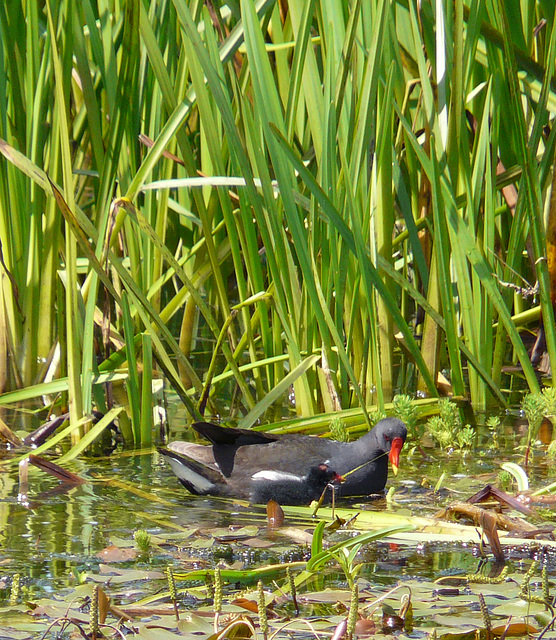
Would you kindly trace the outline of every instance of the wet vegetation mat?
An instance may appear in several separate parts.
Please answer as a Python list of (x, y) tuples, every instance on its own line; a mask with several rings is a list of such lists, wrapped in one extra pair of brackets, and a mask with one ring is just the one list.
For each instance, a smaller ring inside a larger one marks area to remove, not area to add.
[[(553, 616), (545, 597), (547, 587), (532, 564), (528, 573), (504, 572), (497, 580), (478, 575), (456, 577), (435, 582), (405, 579), (392, 589), (378, 589), (365, 579), (359, 579), (355, 589), (327, 588), (304, 593), (298, 590), (293, 598), (283, 566), (274, 583), (261, 588), (222, 584), (216, 572), (211, 583), (177, 589), (175, 605), (162, 572), (101, 566), (98, 572), (87, 576), (88, 584), (77, 587), (69, 594), (26, 604), (3, 607), (4, 625), (2, 637), (35, 638), (38, 633), (50, 631), (53, 637), (65, 629), (69, 634), (80, 630), (84, 634), (92, 628), (91, 616), (98, 616), (98, 634), (155, 638), (192, 637), (206, 638), (225, 637), (325, 637), (346, 631), (348, 624), (354, 624), (354, 633), (358, 637), (392, 633), (399, 637), (421, 637), (425, 633), (436, 633), (436, 637), (450, 638), (481, 637), (520, 636), (538, 632), (551, 623)], [(141, 597), (154, 587), (161, 590), (156, 596)], [(355, 603), (357, 615), (349, 614)]]
[[(403, 451), (400, 475), (389, 479), (387, 495), (324, 506), (249, 505), (245, 500), (190, 495), (179, 483), (160, 453), (152, 449), (130, 450), (115, 449), (109, 456), (52, 457), (48, 451), (11, 444), (0, 464), (0, 513), (2, 536), (0, 554), (0, 638), (201, 638), (326, 638), (381, 637), (442, 638), (549, 637), (553, 633), (556, 554), (554, 535), (554, 474), (548, 439), (530, 411), (526, 425), (517, 413), (470, 428), (458, 419), (453, 404), (440, 403), (438, 417), (423, 425), (406, 418), (411, 437)], [(296, 425), (278, 424), (267, 428), (295, 429)]]
[[(492, 494), (487, 492), (483, 520), (475, 526), (472, 506), (433, 512), (438, 498), (431, 489), (417, 491), (401, 484), (392, 497), (365, 504), (319, 509), (316, 519), (306, 507), (252, 507), (241, 501), (194, 498), (179, 490), (172, 493), (156, 485), (169, 478), (154, 479), (154, 488), (138, 481), (146, 471), (160, 468), (157, 454), (116, 459), (111, 464), (140, 474), (132, 481), (94, 472), (95, 479), (53, 499), (51, 489), (27, 510), (25, 546), (14, 550), (15, 558), (1, 557), (5, 574), (0, 581), (0, 638), (136, 637), (141, 638), (329, 638), (377, 636), (459, 638), (524, 636), (548, 630), (553, 621), (555, 547), (548, 519), (533, 511), (527, 517), (503, 505), (509, 521), (535, 523), (527, 533), (505, 532), (487, 518), (494, 515)], [(34, 528), (60, 513), (56, 501), (66, 515), (89, 516), (89, 539), (68, 536), (72, 523), (58, 521), (60, 546), (50, 534)], [(493, 535), (498, 539), (504, 558), (497, 562), (493, 558)], [(22, 506), (14, 502), (11, 507), (14, 524), (20, 519)], [(406, 504), (430, 515), (413, 516)], [(455, 514), (470, 524), (455, 522)], [(120, 505), (123, 500), (130, 506), (128, 512)], [(456, 480), (450, 491), (459, 492)], [(477, 485), (481, 480), (466, 478)], [(57, 546), (58, 553), (47, 552)]]

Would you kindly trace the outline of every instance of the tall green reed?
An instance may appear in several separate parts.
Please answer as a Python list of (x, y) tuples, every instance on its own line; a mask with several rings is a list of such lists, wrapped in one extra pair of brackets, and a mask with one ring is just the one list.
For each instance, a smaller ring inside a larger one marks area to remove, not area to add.
[[(511, 288), (515, 271), (540, 284), (538, 315), (543, 318), (550, 358), (556, 348), (542, 216), (554, 150), (554, 10), (547, 2), (462, 2), (309, 0), (280, 6), (271, 0), (243, 0), (233, 11), (224, 5), (213, 12), (196, 2), (48, 1), (43, 9), (26, 1), (0, 9), (1, 44), (7, 63), (0, 73), (0, 238), (2, 250), (0, 324), (0, 382), (8, 391), (59, 378), (71, 402), (73, 422), (104, 401), (94, 383), (111, 370), (128, 378), (133, 432), (141, 442), (145, 417), (135, 358), (143, 358), (143, 345), (197, 420), (201, 415), (197, 402), (208, 391), (208, 411), (221, 414), (220, 385), (234, 379), (245, 424), (252, 424), (293, 385), (297, 413), (308, 416), (337, 406), (366, 408), (389, 402), (396, 391), (435, 395), (438, 372), (449, 370), (453, 392), (481, 405), (507, 401), (505, 364), (518, 361), (530, 390), (539, 388), (536, 375), (513, 316), (536, 306)], [(212, 390), (189, 359), (200, 330), (211, 336), (221, 356), (213, 358)], [(13, 401), (24, 396), (9, 392), (0, 401)], [(509, 184), (518, 200), (509, 199)]]

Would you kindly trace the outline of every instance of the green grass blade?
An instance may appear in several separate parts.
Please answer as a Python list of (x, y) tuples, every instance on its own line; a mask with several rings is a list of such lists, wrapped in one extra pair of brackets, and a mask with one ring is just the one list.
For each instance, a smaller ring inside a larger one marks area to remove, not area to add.
[(246, 416), (239, 421), (238, 426), (241, 428), (250, 428), (278, 399), (283, 399), (292, 384), (309, 369), (320, 359), (320, 355), (311, 355), (304, 360), (293, 370), (278, 383)]

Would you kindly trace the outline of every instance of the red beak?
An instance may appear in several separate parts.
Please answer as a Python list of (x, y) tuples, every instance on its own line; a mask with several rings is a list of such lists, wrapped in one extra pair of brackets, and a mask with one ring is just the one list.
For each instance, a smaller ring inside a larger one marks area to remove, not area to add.
[(399, 455), (404, 443), (404, 439), (397, 437), (392, 440), (391, 449), (389, 454), (389, 458), (391, 463), (394, 475), (397, 475), (398, 471), (399, 463)]
[(345, 478), (342, 476), (336, 473), (335, 474), (332, 481), (333, 481), (334, 484), (341, 484), (345, 482)]

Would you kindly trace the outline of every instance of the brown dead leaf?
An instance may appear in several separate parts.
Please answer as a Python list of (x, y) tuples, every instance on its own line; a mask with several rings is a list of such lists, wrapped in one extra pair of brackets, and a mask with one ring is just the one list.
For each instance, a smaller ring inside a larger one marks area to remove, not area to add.
[(98, 604), (99, 620), (101, 624), (105, 623), (107, 615), (110, 610), (110, 599), (104, 591), (100, 587), (98, 590)]
[(38, 429), (27, 435), (23, 441), (24, 445), (37, 447), (44, 443), (50, 435), (69, 419), (69, 413), (65, 413), (56, 417), (41, 425)]
[[(453, 502), (444, 509), (441, 510), (434, 515), (434, 518), (447, 519), (455, 515), (462, 515), (473, 519), (476, 525), (479, 525), (479, 516), (485, 510), (480, 507), (466, 502)], [(495, 517), (498, 528), (510, 531), (517, 531), (523, 533), (536, 530), (536, 527), (523, 520), (516, 518), (510, 518), (499, 513), (493, 512), (491, 513)]]
[(131, 560), (137, 556), (138, 552), (135, 548), (121, 548), (114, 545), (110, 545), (95, 555), (104, 562), (123, 562)]
[(18, 436), (12, 431), (4, 421), (0, 417), (0, 436), (3, 438), (13, 446), (17, 448), (22, 447), (22, 442)]
[(367, 637), (373, 635), (375, 635), (377, 630), (375, 622), (371, 619), (365, 618), (361, 618), (356, 622), (355, 631), (355, 635), (358, 637)]
[(266, 509), (267, 516), (267, 520), (269, 528), (277, 528), (282, 526), (284, 522), (284, 512), (280, 505), (274, 500), (270, 500), (267, 504)]
[(508, 625), (500, 625), (492, 628), (491, 631), (494, 636), (500, 636), (507, 630), (505, 637), (526, 637), (532, 634), (538, 633), (540, 630), (533, 625), (523, 622), (515, 622)]
[(479, 523), (483, 531), (489, 542), (491, 548), (496, 560), (501, 561), (505, 559), (503, 550), (499, 539), (496, 519), (492, 513), (483, 509), (479, 516)]
[(257, 637), (256, 627), (249, 617), (245, 616), (241, 616), (228, 624), (219, 632), (210, 636), (206, 640), (246, 640)]
[[(123, 620), (130, 621), (134, 619), (124, 610), (119, 608), (112, 605), (109, 608), (110, 613), (119, 620)], [(160, 615), (167, 615), (168, 612), (165, 613)], [(172, 609), (173, 611), (173, 604)]]
[(269, 540), (265, 540), (260, 538), (248, 538), (250, 539), (240, 541), (239, 545), (240, 544), (252, 548), (257, 548), (264, 549), (272, 547), (275, 545), (275, 542)]
[(301, 544), (305, 544), (310, 545), (312, 541), (312, 533), (299, 529), (291, 527), (280, 529), (280, 534), (291, 539), (295, 542)]
[(519, 497), (517, 498), (489, 484), (488, 484), (466, 501), (469, 503), (474, 504), (488, 500), (493, 499), (503, 505), (513, 509), (526, 515), (535, 515), (535, 512), (522, 501)]
[(335, 629), (333, 634), (331, 640), (342, 640), (345, 636), (347, 632), (347, 618), (345, 618), (339, 623)]
[[(258, 604), (257, 602), (243, 597), (239, 597), (232, 601), (231, 604), (242, 608), (250, 612), (254, 613), (258, 613)], [(273, 610), (274, 601), (266, 605), (266, 612), (268, 618), (274, 618), (278, 617), (276, 613)]]
[(258, 605), (256, 601), (250, 600), (246, 598), (241, 597), (235, 599), (230, 603), (233, 605), (238, 606), (244, 609), (253, 613), (258, 613)]

